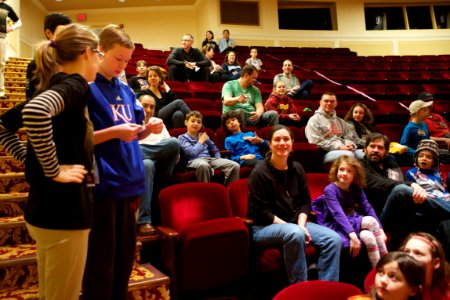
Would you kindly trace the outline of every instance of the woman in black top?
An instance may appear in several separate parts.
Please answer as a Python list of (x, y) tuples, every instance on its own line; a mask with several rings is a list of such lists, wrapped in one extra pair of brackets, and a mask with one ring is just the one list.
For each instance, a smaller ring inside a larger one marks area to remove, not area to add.
[(190, 112), (190, 109), (184, 101), (178, 98), (174, 92), (170, 91), (170, 87), (165, 83), (163, 74), (161, 70), (158, 66), (152, 66), (148, 68), (148, 75), (149, 89), (142, 91), (142, 94), (146, 94), (152, 96), (155, 100), (155, 116), (163, 120), (164, 124), (169, 128), (180, 128), (185, 126), (184, 123), (186, 114)]
[(209, 31), (206, 31), (206, 35), (205, 40), (203, 40), (202, 44), (202, 48), (208, 44), (212, 46), (214, 50), (218, 50), (218, 46), (216, 42), (214, 40), (214, 34), (211, 30), (207, 30)]
[[(79, 298), (87, 252), (88, 236), (92, 224), (93, 186), (92, 170), (93, 160), (92, 126), (87, 117), (86, 103), (90, 92), (88, 82), (94, 80), (100, 62), (97, 36), (85, 27), (75, 24), (71, 24), (57, 29), (53, 40), (42, 42), (36, 52), (35, 60), (37, 67), (35, 75), (40, 93), (24, 105), (13, 109), (0, 119), (0, 142), (15, 158), (25, 162), (26, 178), (31, 187), (24, 215), (30, 235), (36, 240), (38, 256), (39, 292), (41, 299), (65, 299), (74, 300)], [(14, 134), (23, 122), (27, 131), (28, 141), (26, 149)]]
[(254, 233), (253, 237), (255, 244), (259, 247), (265, 247), (282, 246), (285, 267), (288, 277), (289, 283), (293, 283), (307, 280), (307, 266), (305, 254), (305, 246), (310, 243), (319, 249), (318, 267), (320, 280), (339, 281), (339, 267), (341, 240), (338, 234), (330, 229), (307, 221), (311, 208), (311, 200), (304, 170), (300, 164), (289, 157), (293, 144), (292, 134), (289, 128), (282, 125), (274, 125), (270, 131), (267, 139), (269, 143), (270, 150), (265, 161), (256, 166), (249, 177), (249, 192), (248, 196), (249, 206), (249, 217), (254, 220)]

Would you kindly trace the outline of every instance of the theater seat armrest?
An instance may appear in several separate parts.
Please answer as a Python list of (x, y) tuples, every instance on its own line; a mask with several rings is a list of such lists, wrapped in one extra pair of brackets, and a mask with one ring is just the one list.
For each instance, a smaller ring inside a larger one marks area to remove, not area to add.
[(246, 225), (253, 225), (254, 221), (252, 219), (240, 217), (235, 217), (241, 219), (244, 223)]
[(167, 238), (177, 238), (179, 235), (180, 234), (176, 231), (170, 228), (162, 226), (158, 226), (157, 229), (161, 235), (162, 235)]

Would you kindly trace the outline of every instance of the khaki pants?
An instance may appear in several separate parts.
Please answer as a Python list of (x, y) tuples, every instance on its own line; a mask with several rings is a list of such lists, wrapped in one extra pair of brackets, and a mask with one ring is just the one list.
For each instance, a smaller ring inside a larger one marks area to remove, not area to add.
[(78, 300), (80, 295), (87, 254), (88, 240), (90, 229), (80, 230), (55, 230), (36, 227), (27, 223), (26, 226), (32, 238), (36, 240), (37, 244), (38, 260), (39, 292), (39, 298), (42, 300)]
[(6, 58), (7, 45), (8, 45), (7, 39), (5, 38), (0, 37), (0, 97), (3, 97), (5, 94), (4, 74), (5, 70)]

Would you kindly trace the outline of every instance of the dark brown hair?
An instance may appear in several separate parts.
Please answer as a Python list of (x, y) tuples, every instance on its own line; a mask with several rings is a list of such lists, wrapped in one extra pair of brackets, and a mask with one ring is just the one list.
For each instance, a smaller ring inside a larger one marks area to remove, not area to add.
[(364, 112), (364, 116), (362, 122), (362, 123), (371, 124), (373, 123), (374, 119), (372, 114), (370, 110), (365, 104), (361, 103), (356, 103), (355, 105), (354, 103), (346, 114), (344, 118), (345, 121), (348, 121), (353, 120), (353, 111), (356, 107), (360, 107), (363, 108)]

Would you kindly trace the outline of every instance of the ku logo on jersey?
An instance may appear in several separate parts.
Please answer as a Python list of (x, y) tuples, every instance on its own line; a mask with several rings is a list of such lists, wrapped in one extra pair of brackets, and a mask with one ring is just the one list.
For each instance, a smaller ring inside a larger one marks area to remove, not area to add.
[(117, 122), (117, 121), (122, 120), (123, 122), (128, 123), (133, 121), (131, 109), (131, 105), (127, 104), (111, 104), (111, 109), (114, 117), (114, 121)]

